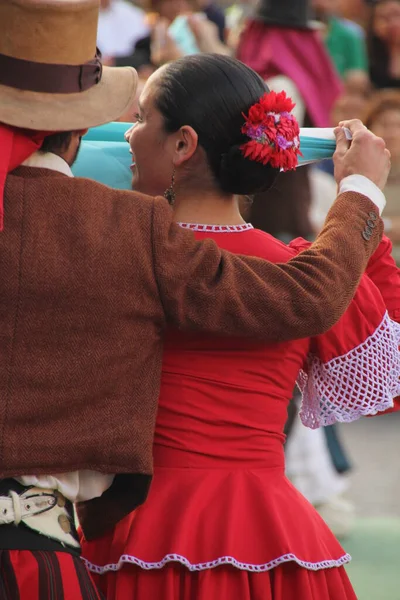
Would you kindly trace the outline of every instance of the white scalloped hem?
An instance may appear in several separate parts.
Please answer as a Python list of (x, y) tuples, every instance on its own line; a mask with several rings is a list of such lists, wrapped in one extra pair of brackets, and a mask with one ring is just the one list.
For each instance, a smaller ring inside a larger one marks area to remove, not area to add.
[(303, 396), (300, 417), (303, 424), (312, 429), (340, 422), (349, 423), (362, 417), (375, 415), (393, 407), (393, 399), (400, 394), (400, 324), (391, 320), (386, 312), (379, 326), (364, 342), (347, 353), (324, 363), (316, 356), (309, 357), (308, 373), (300, 371), (297, 384)]
[(207, 570), (211, 569), (224, 565), (231, 565), (238, 569), (253, 572), (265, 572), (273, 569), (284, 563), (293, 561), (305, 569), (315, 571), (325, 569), (341, 567), (351, 561), (351, 556), (347, 553), (336, 560), (328, 560), (314, 563), (312, 562), (303, 561), (291, 553), (281, 556), (267, 563), (261, 564), (253, 564), (240, 562), (231, 556), (227, 556), (221, 557), (215, 560), (203, 563), (192, 563), (186, 558), (178, 554), (168, 554), (160, 562), (145, 562), (134, 556), (127, 554), (122, 555), (117, 563), (113, 563), (102, 566), (95, 565), (84, 558), (82, 559), (90, 571), (99, 575), (120, 570), (126, 564), (132, 564), (139, 567), (144, 570), (152, 570), (161, 569), (171, 562), (178, 562), (192, 572)]

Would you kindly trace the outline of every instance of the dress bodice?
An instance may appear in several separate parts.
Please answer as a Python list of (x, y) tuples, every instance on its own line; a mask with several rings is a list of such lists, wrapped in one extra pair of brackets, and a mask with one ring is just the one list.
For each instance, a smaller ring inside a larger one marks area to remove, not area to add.
[[(219, 458), (222, 463), (283, 465), (283, 430), (287, 415), (287, 405), (293, 391), (297, 375), (303, 365), (309, 345), (308, 339), (272, 344), (263, 344), (241, 339), (211, 337), (205, 334), (191, 334), (170, 330), (167, 335), (164, 351), (163, 369), (154, 450), (155, 464), (205, 465), (209, 464), (208, 456), (215, 467), (215, 460)], [(196, 232), (197, 238), (214, 237), (220, 246), (233, 252), (260, 256), (274, 262), (285, 262), (293, 256), (292, 250), (271, 236), (255, 229), (249, 229), (238, 232)]]

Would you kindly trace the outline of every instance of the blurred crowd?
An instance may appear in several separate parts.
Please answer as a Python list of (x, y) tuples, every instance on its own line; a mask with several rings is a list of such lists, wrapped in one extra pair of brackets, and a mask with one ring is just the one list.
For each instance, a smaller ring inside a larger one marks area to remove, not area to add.
[[(295, 112), (301, 126), (332, 127), (344, 119), (359, 118), (376, 134), (384, 138), (392, 156), (392, 168), (386, 189), (385, 229), (393, 243), (395, 259), (400, 261), (400, 0), (240, 0), (229, 6), (222, 0), (116, 0), (102, 0), (97, 42), (106, 65), (133, 65), (140, 75), (139, 95), (145, 81), (157, 68), (184, 55), (202, 52), (215, 52), (235, 56), (259, 73), (272, 89), (286, 91), (296, 103)], [(297, 416), (299, 400), (295, 393), (288, 422), (287, 467), (290, 478), (319, 510), (337, 535), (346, 535), (350, 531), (354, 508), (345, 500), (350, 464), (334, 427), (319, 431), (304, 430)], [(322, 225), (336, 193), (332, 162), (328, 161), (320, 165), (304, 167), (280, 177), (272, 190), (241, 201), (245, 217), (255, 226), (287, 242), (299, 236), (312, 240)], [(137, 109), (137, 98), (121, 120), (132, 122)]]

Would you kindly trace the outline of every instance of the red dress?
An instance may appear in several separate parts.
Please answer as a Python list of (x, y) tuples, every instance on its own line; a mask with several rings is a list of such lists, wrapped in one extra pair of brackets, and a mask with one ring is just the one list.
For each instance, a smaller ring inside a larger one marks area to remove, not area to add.
[[(94, 542), (83, 542), (83, 555), (98, 584), (110, 600), (347, 600), (356, 598), (343, 567), (350, 559), (316, 511), (285, 477), (283, 429), (296, 378), (303, 391), (302, 421), (313, 427), (339, 420), (347, 421), (390, 408), (400, 389), (399, 326), (389, 318), (382, 295), (369, 278), (365, 276), (348, 311), (331, 331), (317, 338), (268, 345), (246, 340), (170, 331), (166, 338), (159, 406), (154, 445), (154, 480), (146, 503), (119, 523), (113, 532)], [(213, 237), (219, 245), (233, 252), (263, 257), (274, 262), (286, 262), (305, 242), (296, 242), (289, 248), (267, 234), (244, 225), (230, 230), (197, 232), (197, 238)]]

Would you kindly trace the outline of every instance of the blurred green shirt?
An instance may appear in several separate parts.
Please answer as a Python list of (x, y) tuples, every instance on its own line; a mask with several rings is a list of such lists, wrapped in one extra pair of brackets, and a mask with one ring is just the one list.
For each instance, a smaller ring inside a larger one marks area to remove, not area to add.
[(345, 20), (332, 17), (329, 22), (328, 29), (325, 39), (325, 45), (340, 76), (343, 78), (348, 71), (357, 70), (368, 71), (368, 64), (366, 47), (364, 37), (362, 32), (357, 30), (357, 26), (346, 22)]

